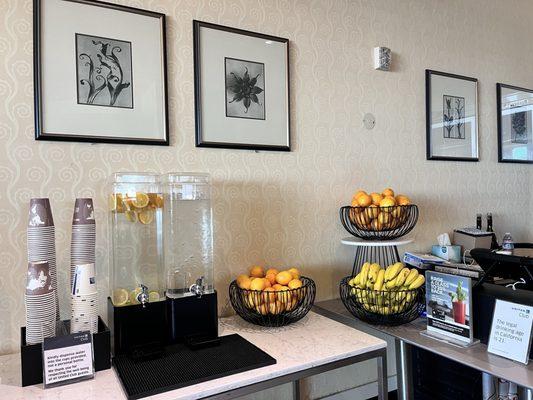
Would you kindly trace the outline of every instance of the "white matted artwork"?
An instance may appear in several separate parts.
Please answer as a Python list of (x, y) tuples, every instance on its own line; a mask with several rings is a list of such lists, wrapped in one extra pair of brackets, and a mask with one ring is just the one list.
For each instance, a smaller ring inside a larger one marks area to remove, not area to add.
[(478, 161), (478, 112), (477, 79), (435, 71), (426, 70), (426, 110), (427, 160)]
[(165, 16), (159, 13), (91, 0), (36, 0), (35, 5), (34, 49), (36, 112), (36, 139), (168, 145), (167, 93), (166, 82)]
[(499, 162), (526, 163), (533, 163), (533, 90), (498, 83), (497, 88), (498, 138)]
[(195, 90), (196, 100), (196, 146), (201, 147), (215, 147), (245, 149), (290, 151), (288, 40), (276, 37), (198, 21), (194, 21)]

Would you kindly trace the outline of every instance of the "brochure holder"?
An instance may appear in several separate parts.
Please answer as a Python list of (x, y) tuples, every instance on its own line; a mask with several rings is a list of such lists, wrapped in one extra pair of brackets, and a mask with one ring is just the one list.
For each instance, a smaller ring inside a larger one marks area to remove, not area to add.
[(464, 348), (468, 348), (473, 346), (481, 342), (475, 338), (472, 343), (468, 343), (463, 341), (456, 340), (447, 336), (439, 334), (435, 332), (425, 330), (420, 332), (421, 335), (432, 339), (452, 345), (458, 347)]

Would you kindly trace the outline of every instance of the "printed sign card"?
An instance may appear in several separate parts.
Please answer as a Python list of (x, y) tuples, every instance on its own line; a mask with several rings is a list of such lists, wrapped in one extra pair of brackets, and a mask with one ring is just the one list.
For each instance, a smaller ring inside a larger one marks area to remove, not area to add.
[(63, 336), (58, 336), (44, 339), (43, 346), (43, 380), (45, 388), (62, 384), (73, 383), (82, 380), (94, 378), (94, 367), (92, 343), (92, 336), (90, 332), (86, 331)]
[(500, 300), (496, 300), (488, 347), (489, 352), (524, 364), (528, 364), (532, 329), (533, 315), (533, 307)]
[(473, 335), (472, 307), (471, 294), (472, 288), (471, 279), (467, 277), (452, 275), (430, 271), (426, 271), (426, 299), (427, 321), (427, 334), (463, 345), (469, 345), (474, 342)]

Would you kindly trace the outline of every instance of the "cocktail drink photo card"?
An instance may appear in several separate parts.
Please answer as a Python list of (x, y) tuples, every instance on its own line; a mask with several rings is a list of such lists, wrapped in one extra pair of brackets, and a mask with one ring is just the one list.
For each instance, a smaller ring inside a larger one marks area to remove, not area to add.
[(473, 343), (472, 298), (471, 299), (472, 287), (471, 279), (467, 277), (446, 274), (430, 271), (426, 271), (426, 298), (427, 320), (427, 334), (450, 338), (453, 341), (468, 345)]

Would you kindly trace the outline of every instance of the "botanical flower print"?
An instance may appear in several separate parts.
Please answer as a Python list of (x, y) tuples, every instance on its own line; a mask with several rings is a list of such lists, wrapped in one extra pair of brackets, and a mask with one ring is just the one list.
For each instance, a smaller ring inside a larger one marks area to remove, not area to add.
[(76, 34), (78, 92), (78, 104), (84, 104), (117, 107), (133, 108), (131, 54), (131, 43), (129, 42), (84, 35)]
[(226, 84), (226, 116), (231, 117), (255, 119), (265, 119), (264, 88), (264, 64), (249, 61), (225, 58)]

